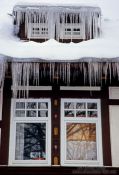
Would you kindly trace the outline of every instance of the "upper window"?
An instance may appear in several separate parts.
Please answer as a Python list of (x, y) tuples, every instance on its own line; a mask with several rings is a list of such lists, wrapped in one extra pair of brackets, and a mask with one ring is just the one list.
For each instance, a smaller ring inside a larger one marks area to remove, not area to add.
[(51, 120), (50, 122), (51, 114), (51, 107), (50, 100), (48, 99), (18, 99), (16, 100), (12, 100), (12, 107), (11, 120), (10, 141), (9, 163), (11, 165), (39, 165), (37, 166), (50, 165), (51, 163)]
[(61, 39), (85, 39), (83, 33), (82, 27), (83, 23), (81, 21), (80, 17), (78, 13), (77, 14), (73, 13), (72, 14), (68, 13), (70, 14), (62, 14), (60, 17), (60, 22), (59, 37)]
[(47, 39), (49, 38), (48, 25), (48, 20), (47, 13), (42, 14), (41, 12), (41, 14), (37, 12), (37, 13), (30, 11), (29, 18), (26, 29), (27, 37), (33, 39)]
[(101, 127), (100, 106), (100, 102), (99, 100), (91, 99), (62, 99), (61, 104), (61, 115), (62, 113), (61, 120), (62, 129), (61, 132), (61, 164), (64, 165), (86, 165), (88, 166), (93, 165), (102, 165), (102, 150), (101, 131)]

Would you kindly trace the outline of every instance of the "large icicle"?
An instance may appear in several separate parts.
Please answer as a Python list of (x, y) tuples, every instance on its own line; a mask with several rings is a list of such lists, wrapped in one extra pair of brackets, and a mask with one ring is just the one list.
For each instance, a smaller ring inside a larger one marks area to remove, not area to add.
[(6, 61), (4, 57), (0, 55), (0, 88), (2, 88), (4, 84), (5, 74), (5, 70), (6, 72), (7, 65)]

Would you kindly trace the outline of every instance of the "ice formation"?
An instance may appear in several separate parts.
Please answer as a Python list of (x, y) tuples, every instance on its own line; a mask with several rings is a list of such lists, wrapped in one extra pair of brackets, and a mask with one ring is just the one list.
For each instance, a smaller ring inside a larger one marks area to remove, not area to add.
[[(44, 27), (45, 29), (48, 28), (48, 33), (46, 37), (48, 39), (55, 38), (58, 40), (64, 38), (64, 33), (59, 33), (61, 32), (61, 28), (65, 27), (66, 29), (70, 27), (68, 26), (71, 25), (75, 27), (73, 28), (79, 28), (81, 33), (79, 37), (81, 37), (78, 39), (84, 39), (97, 38), (100, 34), (100, 29), (101, 11), (99, 7), (86, 7), (81, 6), (77, 7), (65, 6), (38, 6), (17, 6), (17, 4), (14, 8), (13, 12), (14, 18), (15, 28), (15, 32), (18, 33), (20, 29), (20, 25), (24, 24), (25, 26), (25, 33), (26, 37), (30, 39), (32, 36), (32, 31), (33, 25), (34, 25), (40, 28), (40, 26)], [(70, 37), (71, 40), (73, 36), (72, 32)], [(55, 31), (56, 28), (56, 33)]]
[[(112, 76), (117, 77), (119, 81), (119, 62), (86, 62), (75, 62), (77, 63), (65, 62), (58, 63), (52, 62), (51, 63), (45, 62), (12, 62), (12, 69), (13, 89), (13, 96), (16, 97), (20, 96), (21, 94), (28, 97), (29, 91), (29, 87), (32, 80), (32, 86), (41, 86), (39, 81), (40, 77), (42, 79), (47, 77), (47, 75), (50, 79), (50, 82), (54, 82), (55, 79), (58, 83), (61, 79), (66, 85), (70, 85), (71, 77), (72, 75), (72, 79), (73, 79), (80, 82), (80, 74), (81, 72), (84, 78), (84, 85), (88, 82), (90, 86), (92, 86), (101, 85), (102, 81), (102, 77), (104, 77), (105, 81), (106, 82), (109, 78), (111, 83), (111, 81)], [(26, 89), (22, 91), (18, 88), (21, 86), (26, 87)]]
[(6, 67), (7, 69), (6, 62), (6, 61), (4, 57), (0, 55), (0, 88), (2, 88), (4, 84), (5, 73)]

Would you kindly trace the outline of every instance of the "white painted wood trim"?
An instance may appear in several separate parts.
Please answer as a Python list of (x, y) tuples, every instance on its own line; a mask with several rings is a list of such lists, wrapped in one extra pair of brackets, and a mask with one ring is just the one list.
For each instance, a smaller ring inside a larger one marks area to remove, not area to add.
[[(12, 166), (51, 166), (51, 99), (47, 98), (42, 98), (44, 99), (12, 99), (11, 106), (11, 111), (10, 128), (10, 132), (9, 149), (9, 165)], [(46, 160), (15, 160), (15, 152), (16, 134), (16, 123), (21, 123), (19, 122), (28, 123), (46, 123)], [(35, 102), (33, 101), (40, 102), (48, 102), (48, 117), (37, 117), (37, 119), (34, 119), (34, 117), (32, 117), (25, 119), (24, 117), (20, 117), (20, 119), (17, 118), (19, 117), (14, 117), (15, 104), (17, 104), (14, 102), (20, 102), (18, 101), (23, 102)], [(42, 118), (44, 119), (41, 119)]]
[[(18, 90), (28, 90), (28, 89), (32, 91), (37, 91), (41, 90), (48, 91), (52, 90), (52, 86), (28, 86), (30, 87), (24, 86), (19, 86), (15, 88)], [(14, 90), (14, 87), (12, 85), (11, 89)]]
[(119, 141), (118, 137), (119, 129), (119, 105), (110, 105), (109, 108), (109, 113), (110, 129), (110, 135), (111, 145), (111, 149), (112, 165), (114, 167), (119, 167)]
[(119, 87), (109, 87), (109, 99), (119, 99)]
[[(72, 98), (68, 99), (62, 98), (61, 101), (61, 124), (59, 125), (63, 126), (60, 128), (61, 136), (60, 135), (61, 143), (61, 148), (60, 152), (61, 158), (61, 165), (64, 166), (96, 166), (103, 166), (103, 160), (102, 143), (102, 137), (101, 120), (101, 114), (100, 103), (100, 99), (76, 99)], [(96, 161), (86, 160), (66, 160), (66, 124), (67, 122), (80, 123), (95, 123), (96, 125), (96, 129), (97, 147), (97, 159)], [(96, 102), (98, 106), (98, 118), (94, 119), (96, 118), (89, 119), (83, 118), (73, 118), (71, 119), (70, 117), (67, 119), (64, 118), (64, 102)]]
[(60, 86), (60, 90), (65, 90), (78, 91), (100, 91), (101, 89), (101, 87), (97, 86)]

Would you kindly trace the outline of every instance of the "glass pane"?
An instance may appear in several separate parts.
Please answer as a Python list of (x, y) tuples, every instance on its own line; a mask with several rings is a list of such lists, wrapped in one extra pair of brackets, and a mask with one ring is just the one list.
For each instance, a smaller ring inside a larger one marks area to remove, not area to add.
[(88, 103), (87, 106), (88, 109), (97, 109), (97, 103)]
[(85, 109), (86, 108), (86, 104), (84, 103), (77, 103), (76, 106), (77, 109)]
[(25, 117), (25, 111), (23, 110), (16, 110), (16, 117)]
[(39, 103), (38, 104), (38, 108), (41, 109), (48, 109), (48, 103), (46, 102), (41, 102)]
[(71, 111), (63, 111), (65, 112), (64, 116), (65, 114), (65, 117), (74, 117), (74, 111), (72, 110), (73, 111), (69, 110)]
[(35, 102), (28, 102), (27, 105), (27, 109), (36, 109), (37, 107), (37, 103)]
[(76, 111), (76, 117), (86, 117), (86, 111)]
[(26, 111), (26, 117), (36, 117), (36, 111), (30, 110), (32, 111)]
[(88, 111), (88, 117), (97, 117), (97, 111)]
[(15, 160), (45, 160), (46, 158), (46, 127), (46, 123), (17, 123), (16, 126), (16, 137), (15, 156)]
[(67, 123), (66, 130), (67, 145), (66, 150), (66, 154), (67, 160), (97, 160), (97, 155), (96, 138), (96, 124), (92, 123)]
[(64, 103), (64, 108), (67, 109), (74, 109), (75, 106), (73, 102), (66, 102), (68, 103)]
[(16, 109), (25, 109), (25, 102), (16, 102)]
[(48, 111), (44, 110), (40, 110), (42, 111), (38, 111), (38, 117), (48, 117)]

